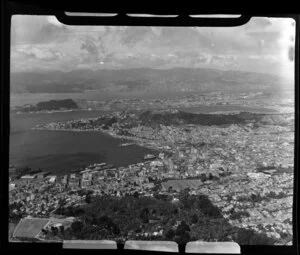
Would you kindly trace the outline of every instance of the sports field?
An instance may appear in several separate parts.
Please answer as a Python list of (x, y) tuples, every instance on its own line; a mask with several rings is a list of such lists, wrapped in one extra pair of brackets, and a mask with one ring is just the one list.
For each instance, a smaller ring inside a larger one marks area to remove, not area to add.
[(47, 224), (49, 220), (47, 219), (32, 218), (34, 219), (26, 218), (24, 218), (26, 219), (21, 219), (21, 220), (15, 229), (13, 235), (15, 237), (21, 237), (34, 238), (39, 234), (43, 227)]

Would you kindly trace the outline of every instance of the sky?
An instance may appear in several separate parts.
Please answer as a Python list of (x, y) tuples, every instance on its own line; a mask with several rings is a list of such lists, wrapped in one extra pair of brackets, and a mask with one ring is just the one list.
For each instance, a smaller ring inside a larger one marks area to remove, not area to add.
[(62, 24), (53, 16), (40, 16), (16, 15), (12, 17), (11, 36), (11, 72), (34, 71), (51, 71), (55, 70), (66, 71), (81, 69), (117, 69), (147, 67), (163, 69), (177, 67), (191, 67), (218, 68), (224, 70), (250, 71), (275, 74), (293, 81), (294, 70), (295, 21), (291, 18), (270, 18), (254, 17), (246, 25), (235, 27), (132, 27), (96, 26), (71, 26)]

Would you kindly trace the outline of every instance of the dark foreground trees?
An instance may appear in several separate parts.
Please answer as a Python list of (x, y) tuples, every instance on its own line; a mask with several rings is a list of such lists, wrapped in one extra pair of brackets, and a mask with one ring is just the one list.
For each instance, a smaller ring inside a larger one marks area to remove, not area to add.
[(175, 240), (178, 244), (183, 245), (190, 241), (190, 228), (188, 224), (184, 221), (182, 221), (178, 226), (175, 232), (176, 235)]
[(241, 244), (271, 244), (275, 241), (263, 234), (259, 234), (251, 230), (241, 229), (230, 225), (226, 219), (222, 217), (221, 211), (204, 195), (189, 195), (187, 190), (180, 194), (179, 203), (173, 203), (172, 198), (164, 197), (163, 199), (142, 196), (138, 197), (131, 196), (119, 197), (95, 197), (90, 203), (78, 208), (74, 208), (63, 211), (67, 214), (76, 214), (77, 220), (73, 222), (70, 228), (64, 229), (63, 234), (60, 230), (57, 235), (61, 235), (63, 239), (82, 239), (99, 240), (103, 239), (118, 240), (132, 239), (141, 240), (171, 240), (183, 245), (187, 242), (192, 240), (215, 241), (235, 241)]
[(73, 233), (77, 234), (80, 233), (83, 227), (83, 223), (80, 221), (74, 221), (71, 225), (71, 229)]
[(257, 233), (253, 230), (241, 229), (240, 228), (237, 232), (235, 239), (237, 243), (245, 245), (274, 245), (274, 241), (273, 239), (268, 237), (264, 234)]

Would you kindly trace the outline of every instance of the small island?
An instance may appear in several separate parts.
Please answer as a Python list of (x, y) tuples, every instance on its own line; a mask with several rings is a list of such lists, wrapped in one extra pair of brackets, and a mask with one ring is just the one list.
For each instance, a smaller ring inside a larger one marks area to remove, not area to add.
[(66, 99), (62, 100), (53, 100), (40, 102), (35, 105), (29, 104), (28, 104), (21, 106), (17, 106), (12, 109), (12, 112), (34, 112), (49, 111), (53, 111), (72, 110), (77, 109), (79, 108), (77, 104), (71, 99)]

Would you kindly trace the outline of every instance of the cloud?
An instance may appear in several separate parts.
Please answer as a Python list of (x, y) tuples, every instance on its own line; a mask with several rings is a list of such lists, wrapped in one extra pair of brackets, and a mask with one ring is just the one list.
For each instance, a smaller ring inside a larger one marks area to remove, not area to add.
[(62, 27), (65, 25), (61, 23), (60, 23), (55, 16), (48, 16), (47, 19), (47, 21), (53, 25), (60, 27)]
[(84, 60), (84, 61), (88, 61), (95, 62), (99, 61), (99, 55), (97, 47), (95, 43), (90, 39), (89, 39), (82, 43), (80, 48), (81, 50), (85, 50), (87, 54)]
[(135, 44), (144, 39), (151, 30), (151, 28), (149, 27), (128, 27), (128, 29), (124, 30), (120, 39), (120, 42), (123, 44), (128, 45), (130, 46)]
[[(27, 46), (17, 49), (12, 49), (11, 54), (11, 71), (25, 71), (39, 70), (43, 69), (44, 70), (57, 70), (57, 66), (61, 66), (64, 65), (64, 61), (62, 61), (63, 57), (63, 54), (53, 49), (47, 48), (37, 48), (31, 46)], [(67, 66), (71, 66), (69, 62)]]
[(13, 17), (11, 34), (12, 48), (12, 65), (16, 68), (27, 64), (28, 68), (36, 69), (49, 67), (63, 70), (82, 67), (101, 68), (115, 67), (119, 68), (138, 67), (145, 66), (159, 68), (166, 68), (174, 66), (193, 67), (221, 67), (229, 70), (234, 69), (254, 70), (262, 72), (272, 72), (275, 64), (276, 70), (280, 70), (280, 65), (290, 66), (285, 62), (291, 62), (294, 58), (293, 54), (295, 41), (290, 39), (295, 35), (295, 26), (293, 27), (290, 19), (266, 18), (252, 18), (246, 25), (235, 27), (198, 27), (194, 28), (188, 27), (157, 27), (77, 26), (69, 26), (59, 23), (54, 16), (34, 16), (18, 15)]
[[(171, 61), (168, 62), (170, 63), (177, 64), (181, 64), (187, 67), (196, 67), (201, 64), (207, 63), (208, 62), (210, 58), (208, 56), (197, 51), (178, 51), (174, 52), (170, 57), (169, 55), (171, 54), (166, 55), (165, 58), (168, 59), (173, 56), (173, 60)], [(175, 60), (174, 58), (175, 56)]]
[(281, 61), (279, 57), (278, 59), (278, 56), (274, 55), (251, 55), (250, 54), (249, 59), (253, 60), (264, 61), (271, 64), (272, 63), (280, 62)]
[(37, 32), (33, 38), (33, 43), (39, 44), (43, 43), (41, 44), (52, 42), (61, 42), (66, 40), (71, 36), (69, 32), (68, 34), (67, 28), (64, 26), (60, 27), (56, 25), (51, 24), (47, 24), (47, 25), (42, 26), (38, 32)]
[(157, 39), (158, 44), (161, 45), (165, 46), (170, 48), (177, 49), (180, 51), (188, 49), (206, 49), (210, 47), (212, 41), (209, 35), (200, 32), (198, 31), (202, 28), (198, 28), (199, 30), (193, 29), (195, 28), (185, 27), (162, 27), (161, 30), (160, 35)]
[(279, 40), (281, 37), (281, 32), (279, 31), (268, 31), (270, 32), (264, 31), (256, 31), (254, 32), (247, 32), (247, 35), (252, 38), (252, 40), (256, 43), (256, 47), (259, 52), (264, 51), (269, 53), (271, 52), (275, 52), (278, 50), (278, 46)]
[(108, 50), (105, 44), (105, 39), (103, 37), (99, 36), (98, 41), (98, 48), (100, 49), (98, 49), (100, 52), (101, 53), (104, 55), (107, 54)]
[(222, 67), (236, 66), (237, 64), (237, 60), (236, 56), (228, 55), (213, 55), (210, 60), (210, 64), (215, 66)]
[(250, 22), (250, 26), (253, 28), (254, 27), (258, 27), (259, 29), (264, 28), (265, 28), (272, 25), (272, 21), (271, 23), (270, 19), (261, 17), (259, 18), (252, 18)]
[(295, 50), (294, 46), (290, 46), (288, 52), (288, 58), (290, 61), (294, 61), (294, 58)]
[(53, 16), (33, 16), (21, 15), (13, 16), (12, 23), (12, 29), (11, 27), (12, 34), (11, 39), (12, 41), (12, 45), (29, 44), (47, 44), (52, 42), (56, 42), (65, 41), (71, 36), (70, 32), (66, 26), (58, 22), (59, 21), (55, 22), (56, 18)]
[(63, 55), (59, 51), (49, 48), (40, 48), (30, 47), (31, 46), (27, 47), (21, 48), (15, 51), (14, 52), (14, 57), (21, 56), (25, 59), (23, 60), (32, 60), (51, 61), (58, 61), (62, 59)]

